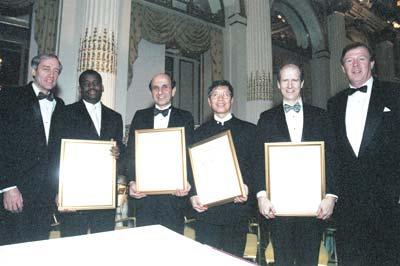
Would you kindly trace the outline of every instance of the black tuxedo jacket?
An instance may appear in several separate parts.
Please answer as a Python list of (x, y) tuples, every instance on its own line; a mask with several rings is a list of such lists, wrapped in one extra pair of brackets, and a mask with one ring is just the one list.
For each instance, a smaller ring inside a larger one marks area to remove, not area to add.
[(122, 116), (117, 112), (109, 108), (102, 104), (101, 111), (101, 124), (100, 137), (98, 134), (94, 124), (87, 110), (83, 100), (77, 102), (66, 106), (65, 111), (65, 117), (67, 122), (65, 124), (65, 132), (63, 132), (64, 138), (94, 140), (101, 140), (108, 141), (112, 139), (116, 141), (119, 149), (123, 151), (122, 137), (123, 135)]
[(347, 90), (341, 91), (328, 101), (328, 112), (332, 127), (332, 136), (329, 145), (337, 161), (334, 178), (336, 193), (339, 197), (335, 210), (340, 219), (356, 223), (361, 220), (372, 221), (379, 219), (378, 224), (391, 217), (399, 219), (400, 207), (399, 203), (400, 187), (400, 90), (388, 86), (378, 81), (374, 81), (371, 94), (363, 136), (358, 157), (354, 153), (346, 134), (345, 116), (348, 96)]
[[(135, 114), (132, 120), (129, 131), (129, 135), (127, 147), (127, 176), (129, 181), (135, 180), (135, 170), (134, 166), (135, 146), (134, 148), (135, 140), (135, 130), (146, 129), (154, 129), (154, 113), (153, 113), (155, 106), (146, 109), (138, 110)], [(191, 113), (187, 111), (173, 107), (172, 106), (168, 126), (168, 128), (177, 127), (184, 127), (185, 131), (186, 145), (190, 145), (192, 143), (194, 127), (194, 121), (193, 117)], [(162, 155), (167, 155), (167, 151), (154, 151), (156, 155), (158, 153)]]
[(54, 153), (57, 148), (57, 142), (54, 137), (60, 129), (61, 125), (61, 114), (64, 108), (64, 103), (61, 99), (56, 97), (56, 105), (52, 115), (51, 124), (48, 143), (46, 143), (45, 131), (40, 110), (40, 106), (35, 94), (31, 82), (27, 85), (22, 87), (16, 88), (3, 89), (1, 93), (2, 117), (2, 123), (6, 128), (3, 132), (2, 150), (4, 153), (2, 160), (6, 165), (7, 173), (0, 177), (0, 188), (5, 188), (13, 186), (17, 186), (22, 195), (24, 202), (24, 208), (30, 208), (35, 207), (40, 208), (44, 206), (53, 206), (57, 187), (52, 178), (53, 175), (51, 166), (54, 158)]
[[(59, 143), (58, 147), (61, 147), (61, 138), (70, 139), (97, 140), (109, 141), (112, 139), (116, 142), (120, 152), (120, 156), (118, 161), (123, 158), (123, 156), (125, 149), (122, 140), (123, 133), (122, 116), (117, 112), (109, 108), (102, 104), (101, 109), (101, 125), (100, 136), (98, 135), (94, 124), (87, 110), (83, 100), (77, 102), (66, 106), (62, 116), (64, 120), (62, 129), (57, 137)], [(52, 171), (57, 174), (53, 177), (58, 185), (58, 170), (59, 164), (57, 164), (57, 171)], [(57, 158), (60, 158), (60, 151), (58, 149)]]
[[(289, 142), (291, 141), (288, 127), (286, 121), (285, 115), (282, 104), (279, 105), (271, 109), (261, 113), (257, 126), (256, 133), (256, 137), (254, 150), (255, 158), (255, 176), (256, 178), (255, 193), (266, 189), (265, 170), (265, 160), (264, 143), (269, 142)], [(303, 104), (303, 124), (302, 141), (324, 141), (326, 137), (327, 123), (326, 114), (325, 110), (307, 104)], [(290, 162), (288, 162), (288, 167), (290, 167)]]

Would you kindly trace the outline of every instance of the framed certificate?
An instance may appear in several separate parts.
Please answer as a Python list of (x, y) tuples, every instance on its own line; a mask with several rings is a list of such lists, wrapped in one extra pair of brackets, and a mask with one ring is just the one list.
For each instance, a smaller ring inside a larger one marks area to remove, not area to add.
[(178, 128), (155, 129), (135, 130), (135, 167), (137, 191), (147, 194), (169, 194), (174, 192), (178, 189), (185, 189), (187, 184), (186, 153), (185, 132), (184, 127), (176, 127)]
[(265, 143), (265, 152), (266, 186), (267, 196), (273, 205), (276, 211), (276, 215), (285, 216), (315, 216), (320, 203), (325, 196), (325, 168), (324, 141), (320, 142), (303, 142), (295, 144), (291, 142), (285, 143)]
[(116, 200), (116, 162), (114, 158), (111, 154), (110, 149), (117, 143), (114, 141), (100, 141), (67, 139), (62, 139), (59, 181), (59, 210), (80, 210), (103, 209), (110, 209), (115, 208)]
[(228, 130), (193, 145), (189, 148), (189, 152), (194, 178), (196, 188), (201, 204), (209, 206), (213, 206), (233, 201), (236, 196), (245, 196), (245, 192), (241, 173), (237, 159), (235, 149), (230, 131)]

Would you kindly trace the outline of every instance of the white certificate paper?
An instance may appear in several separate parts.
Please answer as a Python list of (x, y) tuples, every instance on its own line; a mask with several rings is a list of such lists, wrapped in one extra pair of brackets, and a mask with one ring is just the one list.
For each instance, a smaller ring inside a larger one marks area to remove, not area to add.
[(177, 189), (185, 189), (187, 181), (186, 160), (186, 155), (185, 132), (183, 127), (177, 128), (156, 129), (138, 130), (135, 131), (135, 160), (136, 182), (137, 190), (149, 194), (168, 194), (173, 192)]
[(100, 209), (106, 209), (115, 208), (116, 172), (116, 163), (114, 158), (111, 154), (111, 148), (115, 145), (115, 141), (97, 141), (69, 139), (62, 139), (59, 181), (59, 210), (77, 210)]
[(189, 149), (191, 162), (197, 194), (202, 204), (210, 206), (232, 201), (236, 196), (245, 196), (242, 178), (233, 143), (230, 131), (229, 130), (207, 139), (199, 143), (194, 145)]
[(295, 144), (291, 143), (265, 143), (266, 173), (267, 194), (276, 211), (276, 215), (289, 216), (315, 216), (320, 203), (325, 195), (325, 172), (324, 149), (324, 142), (304, 142)]

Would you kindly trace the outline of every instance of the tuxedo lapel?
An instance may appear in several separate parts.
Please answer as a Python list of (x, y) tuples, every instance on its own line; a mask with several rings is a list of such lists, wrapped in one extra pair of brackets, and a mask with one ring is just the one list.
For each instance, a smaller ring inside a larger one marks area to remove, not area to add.
[(148, 108), (146, 112), (144, 112), (144, 116), (142, 122), (144, 123), (144, 127), (142, 128), (153, 129), (154, 129), (154, 110), (155, 106), (151, 107), (153, 108)]
[(336, 124), (338, 135), (338, 139), (339, 139), (344, 142), (343, 144), (346, 148), (349, 153), (352, 154), (353, 157), (357, 157), (351, 145), (347, 136), (346, 123), (346, 118), (345, 120), (347, 109), (347, 105), (348, 95), (345, 91), (344, 93), (340, 95), (337, 102), (337, 106), (335, 106), (335, 113), (334, 111), (337, 121), (337, 126)]
[(56, 101), (56, 105), (54, 110), (52, 114), (50, 127), (49, 138), (49, 143), (51, 138), (52, 139), (57, 126), (58, 126), (58, 122), (55, 120), (60, 119), (56, 117), (61, 113), (63, 108), (64, 108), (64, 103), (56, 97), (53, 99)]
[(169, 119), (168, 124), (168, 128), (177, 127), (178, 127), (180, 123), (181, 124), (179, 120), (179, 118), (177, 114), (177, 109), (173, 107), (171, 107), (171, 110)]
[(108, 135), (109, 125), (109, 120), (108, 113), (104, 105), (102, 103), (101, 106), (101, 118), (100, 135), (100, 139), (104, 139), (102, 138)]
[[(86, 125), (89, 125), (89, 129), (91, 137), (93, 138), (96, 136), (98, 139), (99, 137), (96, 128), (84, 103), (81, 99), (78, 103), (79, 116), (78, 119), (81, 120), (82, 123)], [(86, 126), (85, 127), (86, 129)]]
[(33, 121), (32, 121), (34, 129), (35, 128), (37, 128), (37, 131), (35, 130), (32, 132), (40, 132), (40, 140), (42, 144), (46, 145), (47, 141), (46, 140), (45, 127), (44, 129), (43, 121), (40, 108), (39, 101), (38, 101), (35, 93), (32, 86), (32, 83), (30, 83), (29, 88), (31, 88), (26, 90), (27, 94), (27, 99), (31, 105), (33, 117)]
[(384, 108), (384, 103), (381, 97), (382, 94), (380, 89), (374, 84), (372, 91), (368, 108), (367, 116), (364, 128), (363, 136), (359, 152), (359, 156), (361, 156), (371, 142), (375, 134), (377, 128), (381, 121)]
[(287, 141), (291, 141), (290, 135), (287, 123), (285, 114), (281, 103), (278, 107), (278, 121), (277, 126), (280, 133)]
[(307, 105), (303, 104), (303, 127), (301, 140), (303, 141), (307, 141), (313, 137), (309, 136), (311, 135), (311, 123), (313, 122), (313, 118), (310, 111), (309, 110)]
[(102, 108), (101, 127), (101, 131), (100, 138), (103, 140), (108, 140), (109, 136), (113, 136), (114, 135), (115, 125), (114, 127), (115, 124), (111, 116), (111, 112), (102, 104)]

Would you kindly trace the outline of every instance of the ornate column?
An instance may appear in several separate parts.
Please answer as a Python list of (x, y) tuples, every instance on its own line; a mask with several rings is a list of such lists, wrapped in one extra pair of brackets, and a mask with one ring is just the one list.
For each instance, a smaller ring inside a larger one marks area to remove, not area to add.
[(242, 119), (246, 119), (247, 88), (246, 43), (246, 31), (247, 21), (246, 16), (241, 9), (240, 2), (239, 0), (235, 0), (231, 6), (225, 6), (226, 26), (224, 32), (224, 73), (227, 80), (229, 80), (235, 89), (234, 95), (235, 103), (233, 106), (233, 113), (238, 117)]
[(248, 75), (247, 94), (246, 119), (251, 122), (256, 123), (261, 112), (272, 107), (272, 77), (273, 73), (272, 62), (271, 24), (270, 13), (270, 0), (253, 0), (251, 1), (247, 1), (248, 5), (247, 34), (247, 77)]
[(329, 51), (324, 49), (325, 50), (318, 50), (313, 53), (311, 62), (312, 90), (312, 104), (325, 109), (327, 105), (327, 101), (329, 97), (330, 85), (330, 76), (329, 78), (330, 71), (330, 55)]
[(346, 37), (345, 18), (344, 14), (339, 12), (334, 12), (328, 16), (327, 23), (328, 35), (328, 39), (330, 50), (330, 92), (331, 96), (332, 96), (344, 88), (348, 87), (348, 81), (342, 70), (341, 65), (341, 54), (343, 49), (347, 43)]
[(119, 15), (118, 0), (86, 0), (84, 20), (81, 37), (79, 53), (78, 72), (80, 73), (87, 69), (93, 69), (97, 71), (101, 74), (103, 80), (104, 90), (102, 98), (102, 102), (110, 108), (115, 108), (116, 75), (117, 41), (118, 26), (117, 21)]
[(393, 81), (395, 74), (394, 50), (394, 46), (392, 42), (388, 40), (386, 40), (377, 44), (375, 48), (376, 57), (375, 64), (375, 68), (377, 68), (378, 72), (378, 76), (381, 81)]

